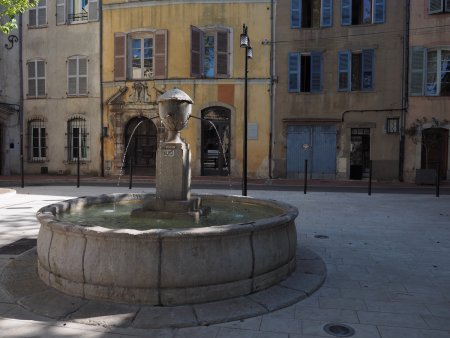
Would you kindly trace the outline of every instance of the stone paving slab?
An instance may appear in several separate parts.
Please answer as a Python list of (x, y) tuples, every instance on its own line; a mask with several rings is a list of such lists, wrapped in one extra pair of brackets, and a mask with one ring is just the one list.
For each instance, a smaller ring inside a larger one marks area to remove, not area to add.
[(311, 294), (320, 287), (324, 280), (326, 271), (323, 260), (313, 252), (307, 249), (302, 249), (299, 253), (297, 266), (301, 266), (303, 262), (308, 262), (308, 270), (319, 272), (320, 274), (299, 272), (293, 274), (280, 284), (246, 296), (227, 300), (193, 305), (165, 307), (159, 306), (136, 306), (100, 301), (95, 301), (66, 295), (46, 285), (39, 279), (36, 268), (37, 254), (35, 248), (19, 256), (3, 268), (0, 278), (0, 289), (5, 294), (5, 298), (16, 303), (26, 310), (31, 311), (38, 316), (44, 316), (52, 319), (106, 327), (116, 327), (142, 329), (176, 328), (208, 325), (258, 316), (296, 303)]

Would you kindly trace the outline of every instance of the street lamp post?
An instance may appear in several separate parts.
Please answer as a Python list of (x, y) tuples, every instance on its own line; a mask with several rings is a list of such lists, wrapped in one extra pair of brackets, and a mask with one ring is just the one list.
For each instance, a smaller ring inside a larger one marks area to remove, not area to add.
[(247, 197), (247, 132), (248, 110), (248, 59), (251, 59), (253, 55), (253, 51), (250, 45), (250, 39), (248, 35), (248, 28), (244, 23), (243, 28), (243, 32), (240, 36), (240, 47), (245, 49), (245, 67), (244, 90), (244, 121), (243, 130), (244, 128), (243, 137), (243, 152), (242, 187), (242, 195)]

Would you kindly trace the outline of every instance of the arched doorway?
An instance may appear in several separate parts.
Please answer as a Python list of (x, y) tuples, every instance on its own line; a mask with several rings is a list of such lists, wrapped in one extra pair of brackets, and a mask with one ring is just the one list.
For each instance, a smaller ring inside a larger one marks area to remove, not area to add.
[(421, 164), (422, 169), (436, 169), (439, 167), (440, 179), (446, 179), (448, 166), (448, 148), (449, 130), (442, 128), (430, 128), (423, 130), (422, 135), (422, 141)]
[(143, 117), (138, 117), (136, 118), (132, 118), (127, 124), (125, 128), (125, 148), (128, 145), (126, 156), (125, 171), (129, 174), (130, 158), (133, 164), (133, 174), (138, 175), (148, 175), (155, 176), (157, 143), (157, 129), (153, 122), (147, 118)]
[[(201, 174), (207, 176), (226, 176), (230, 174), (230, 154), (231, 116), (231, 111), (227, 108), (215, 106), (217, 107), (210, 107), (202, 110), (202, 119), (201, 162)], [(223, 149), (221, 145), (220, 140), (222, 141)]]

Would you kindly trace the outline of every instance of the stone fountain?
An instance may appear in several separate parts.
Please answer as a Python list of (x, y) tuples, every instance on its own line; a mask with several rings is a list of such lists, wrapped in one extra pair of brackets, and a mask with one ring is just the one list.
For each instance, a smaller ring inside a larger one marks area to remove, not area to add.
[[(295, 271), (297, 239), (295, 221), (299, 211), (290, 205), (271, 200), (263, 200), (240, 196), (225, 196), (213, 195), (191, 196), (190, 181), (190, 157), (189, 146), (180, 139), (180, 132), (187, 124), (191, 112), (192, 102), (188, 95), (175, 88), (159, 97), (159, 113), (167, 131), (166, 139), (158, 145), (156, 194), (116, 194), (76, 198), (40, 209), (37, 216), (41, 224), (37, 248), (39, 277), (48, 285), (72, 296), (126, 303), (168, 306), (200, 303), (226, 299), (250, 294), (277, 284)], [(118, 210), (124, 206), (129, 207), (129, 211), (120, 216)], [(118, 218), (120, 225), (112, 226)]]

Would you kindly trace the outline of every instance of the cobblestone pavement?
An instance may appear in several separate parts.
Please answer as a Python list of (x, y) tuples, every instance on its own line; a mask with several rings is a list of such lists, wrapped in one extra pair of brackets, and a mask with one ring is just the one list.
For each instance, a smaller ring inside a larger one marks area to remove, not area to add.
[[(261, 338), (333, 337), (322, 330), (326, 323), (344, 323), (356, 330), (353, 337), (412, 338), (419, 337), (438, 338), (450, 336), (450, 195), (437, 198), (430, 194), (381, 194), (313, 192), (305, 195), (297, 191), (249, 191), (253, 197), (277, 199), (295, 205), (301, 211), (297, 221), (299, 245), (318, 253), (327, 266), (327, 277), (322, 287), (311, 296), (295, 304), (277, 311), (248, 319), (200, 327), (148, 330), (108, 325), (108, 318), (95, 318), (96, 325), (84, 324), (97, 315), (94, 308), (82, 323), (51, 319), (43, 315), (29, 312), (12, 301), (9, 293), (0, 291), (0, 337), (140, 337)], [(40, 207), (71, 197), (118, 192), (130, 192), (128, 188), (84, 186), (77, 189), (72, 186), (33, 186), (17, 189), (16, 193), (4, 190), (0, 195), (0, 248), (22, 238), (36, 238), (39, 226), (34, 215)], [(4, 272), (16, 255), (0, 254), (0, 271)], [(131, 192), (150, 192), (154, 189), (135, 188)], [(195, 190), (194, 193), (215, 193), (211, 190)], [(221, 191), (220, 193), (239, 194), (238, 190)]]

